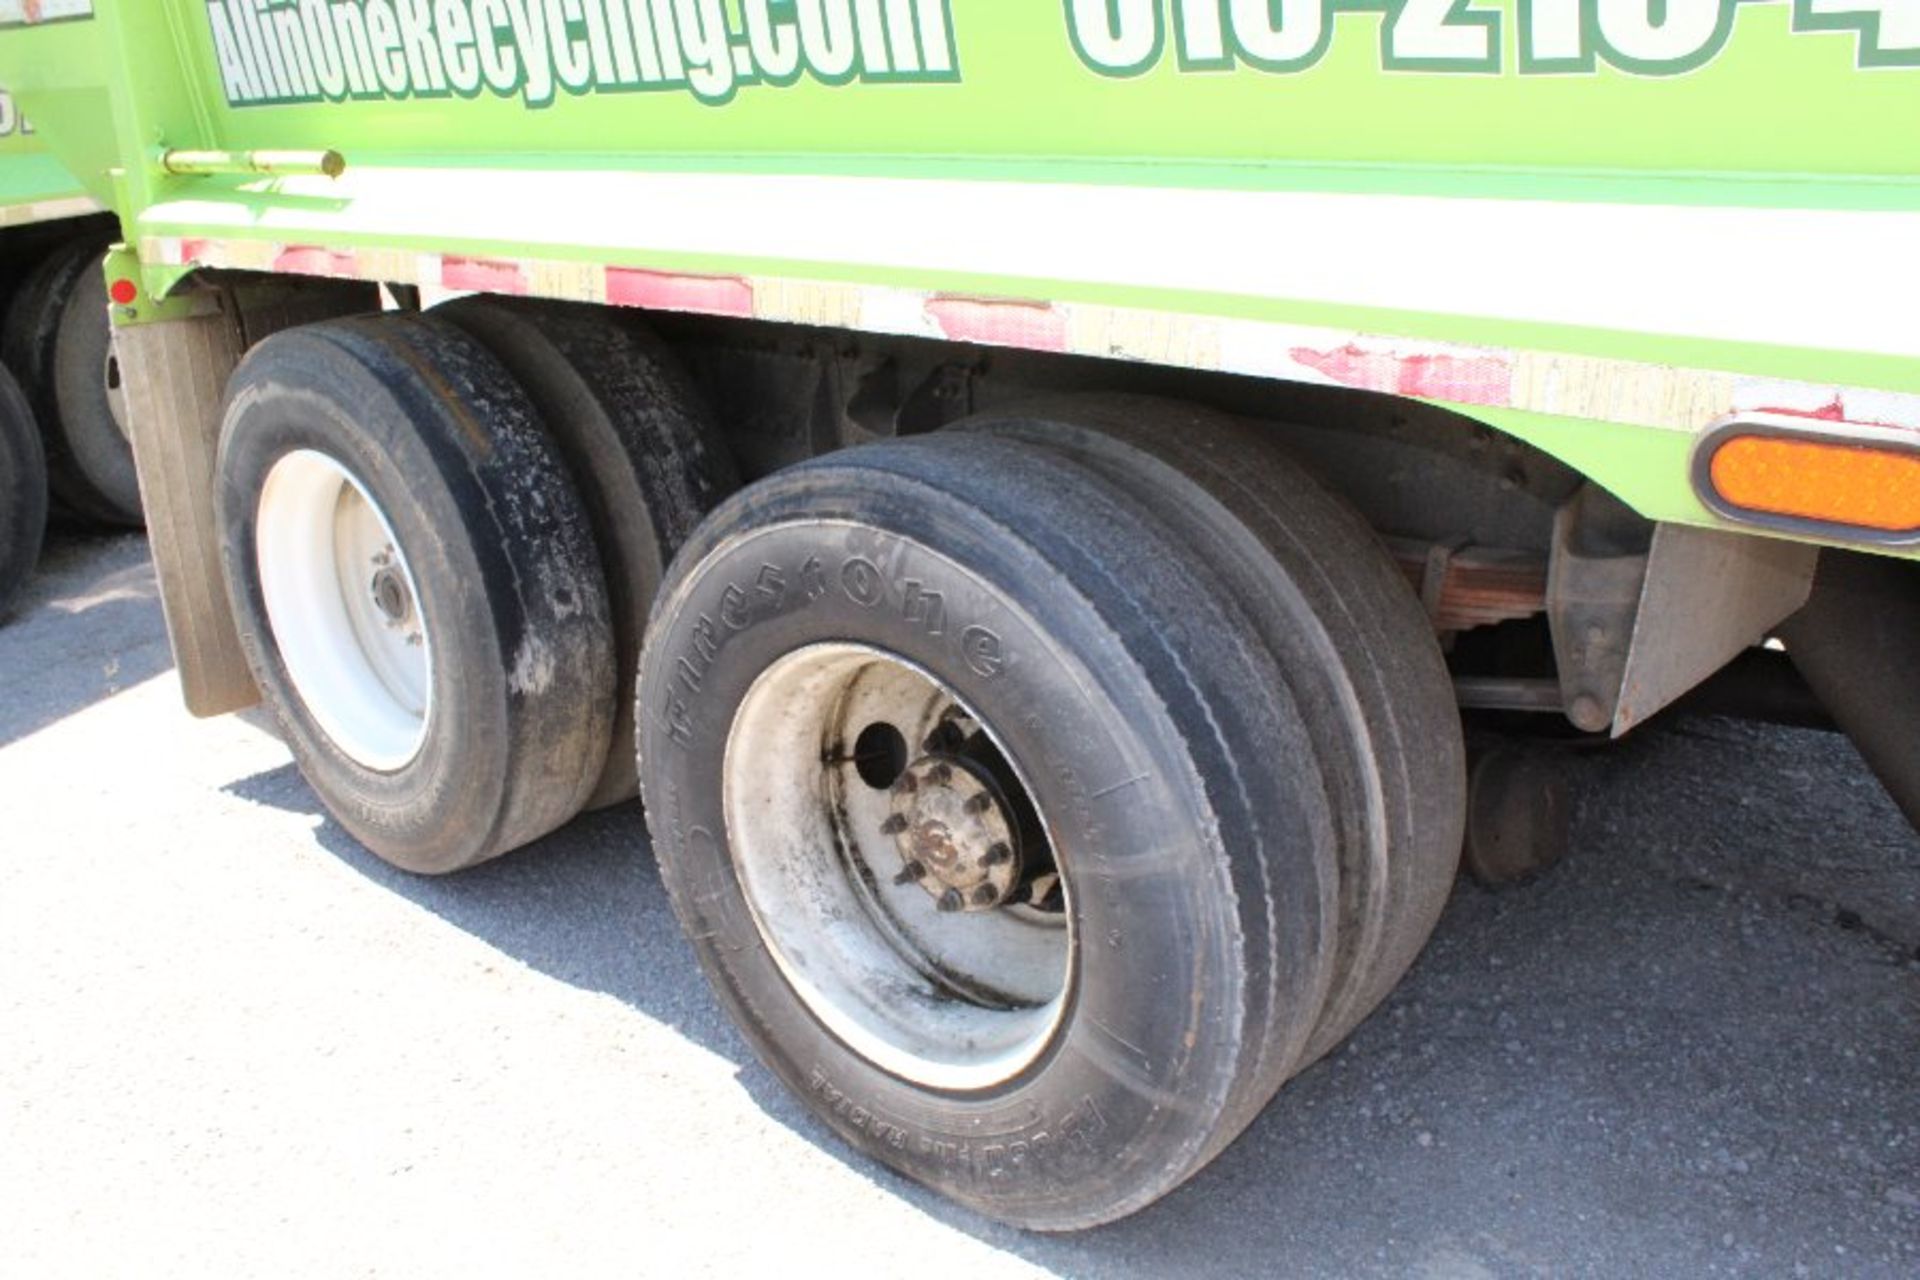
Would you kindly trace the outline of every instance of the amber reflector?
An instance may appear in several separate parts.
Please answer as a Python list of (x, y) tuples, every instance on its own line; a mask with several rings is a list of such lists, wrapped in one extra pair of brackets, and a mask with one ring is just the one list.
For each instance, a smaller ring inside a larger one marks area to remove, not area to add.
[(1855, 444), (1772, 436), (1734, 436), (1718, 447), (1712, 455), (1709, 472), (1714, 490), (1726, 504), (1748, 511), (1894, 533), (1920, 532), (1920, 453)]

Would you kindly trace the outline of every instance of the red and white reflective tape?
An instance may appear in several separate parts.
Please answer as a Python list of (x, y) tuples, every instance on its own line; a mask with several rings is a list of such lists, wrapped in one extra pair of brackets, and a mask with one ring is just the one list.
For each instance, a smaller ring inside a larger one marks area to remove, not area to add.
[(150, 264), (260, 271), (416, 285), (431, 299), (456, 293), (486, 292), (809, 325), (1124, 360), (1372, 391), (1467, 407), (1507, 408), (1549, 415), (1690, 432), (1699, 431), (1733, 414), (1766, 411), (1828, 421), (1920, 431), (1920, 396), (1519, 348), (1484, 347), (1284, 323), (1083, 303), (985, 297), (813, 280), (695, 274), (545, 259), (501, 259), (394, 250), (356, 250), (233, 239), (150, 237), (140, 242), (141, 257)]
[(101, 212), (103, 207), (89, 197), (72, 197), (0, 206), (0, 228), (20, 226), (87, 216)]

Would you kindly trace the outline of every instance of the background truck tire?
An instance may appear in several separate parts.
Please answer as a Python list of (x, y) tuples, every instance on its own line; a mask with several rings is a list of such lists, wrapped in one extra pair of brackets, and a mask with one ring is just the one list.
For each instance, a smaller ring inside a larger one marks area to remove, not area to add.
[(1313, 480), (1253, 425), (1203, 408), (1145, 397), (1108, 395), (1063, 397), (997, 411), (962, 426), (1048, 445), (1098, 473), (1150, 508), (1227, 582), (1285, 679), (1323, 761), (1341, 856), (1340, 930), (1332, 989), (1302, 1066), (1329, 1051), (1390, 993), (1432, 932), (1457, 877), (1465, 819), (1465, 750), (1452, 685), (1430, 621), (1375, 532), (1348, 506)]
[(1866, 553), (1823, 549), (1812, 595), (1805, 606), (1778, 629), (1790, 658), (1915, 828), (1920, 831), (1920, 565)]
[(48, 491), (42, 448), (31, 410), (15, 379), (4, 368), (0, 368), (0, 623), (10, 616), (21, 591), (39, 557), (47, 515)]
[[(854, 449), (791, 469), (743, 491), (705, 524), (670, 573), (641, 665), (641, 774), (651, 832), (674, 907), (721, 999), (772, 1070), (831, 1127), (860, 1149), (977, 1210), (1030, 1228), (1073, 1229), (1116, 1219), (1167, 1193), (1221, 1151), (1266, 1101), (1311, 1037), (1331, 977), (1338, 878), (1320, 761), (1283, 681), (1225, 584), (1151, 512), (1092, 472), (1025, 442), (944, 435)], [(1045, 864), (1064, 878), (1064, 901), (1050, 922), (1022, 897), (971, 908), (979, 889), (948, 875), (995, 865), (991, 834), (966, 833), (978, 801), (988, 817), (1032, 805), (1017, 845), (1024, 873)], [(1037, 963), (1014, 965), (1025, 927), (1067, 930), (1057, 971), (1038, 932)], [(905, 711), (864, 725), (863, 699)], [(1002, 780), (972, 792), (977, 765)]]
[(217, 497), (223, 564), (249, 664), (306, 778), (340, 823), (378, 855), (409, 871), (445, 873), (496, 856), (550, 831), (577, 813), (601, 775), (612, 719), (613, 639), (597, 556), (578, 498), (526, 395), (485, 347), (449, 324), (415, 315), (330, 321), (273, 335), (250, 352), (232, 378), (219, 455)]
[(8, 310), (0, 340), (0, 355), (15, 370), (40, 422), (52, 491), (63, 507), (84, 520), (135, 528), (143, 522), (130, 438), (116, 418), (109, 390), (112, 339), (102, 266), (103, 248), (98, 237), (86, 237), (56, 250), (27, 278)]
[(54, 347), (53, 386), (56, 414), (47, 429), (59, 431), (62, 487), (76, 496), (68, 500), (114, 523), (137, 526), (143, 522), (139, 484), (120, 384), (120, 370), (115, 354), (104, 270), (104, 255), (89, 256), (64, 306)]
[(671, 352), (648, 332), (600, 310), (473, 296), (435, 309), (434, 313), (479, 339), (509, 369), (532, 399), (575, 483), (600, 552), (614, 628), (616, 672), (615, 716), (606, 765), (586, 808), (602, 808), (638, 794), (633, 704), (640, 649), (655, 595), (670, 560), (708, 511), (739, 485), (731, 458), (702, 402)]

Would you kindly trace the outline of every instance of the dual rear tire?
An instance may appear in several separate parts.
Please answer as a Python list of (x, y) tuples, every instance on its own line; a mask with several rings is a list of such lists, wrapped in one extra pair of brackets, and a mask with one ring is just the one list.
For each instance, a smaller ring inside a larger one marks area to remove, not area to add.
[[(609, 803), (631, 792), (630, 741), (617, 746), (625, 654), (636, 648), (648, 587), (616, 534), (640, 521), (662, 560), (729, 481), (723, 459), (703, 456), (680, 507), (647, 501), (630, 511), (604, 500), (639, 464), (615, 473), (609, 458), (637, 458), (654, 444), (606, 398), (559, 399), (556, 387), (603, 387), (623, 353), (643, 344), (616, 331), (593, 340), (605, 364), (549, 368), (540, 380), (523, 381), (467, 328), (442, 318), (396, 315), (324, 322), (276, 334), (255, 347), (232, 377), (217, 468), (222, 561), (247, 661), (307, 780), (340, 823), (378, 856), (415, 873), (447, 873), (500, 855), (552, 831), (598, 797)], [(597, 321), (556, 314), (545, 327), (586, 344)], [(676, 422), (697, 434), (697, 409), (688, 401)], [(676, 442), (664, 440), (654, 457), (670, 467)]]
[(1392, 986), (1432, 927), (1457, 865), (1464, 779), (1459, 724), (1432, 630), (1379, 544), (1357, 519), (1235, 424), (1143, 401), (1060, 404), (943, 435), (835, 454), (759, 483), (710, 519), (671, 572), (641, 664), (641, 774), (663, 879), (714, 987), (770, 1067), (838, 1133), (891, 1166), (993, 1217), (1045, 1230), (1087, 1227), (1139, 1209), (1192, 1175), (1237, 1135), (1288, 1077), (1339, 1041)]

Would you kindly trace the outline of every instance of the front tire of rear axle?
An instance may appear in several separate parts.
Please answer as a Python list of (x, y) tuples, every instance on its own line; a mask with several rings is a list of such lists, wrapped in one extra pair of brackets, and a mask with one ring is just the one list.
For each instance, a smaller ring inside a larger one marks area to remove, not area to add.
[(497, 856), (553, 830), (580, 810), (602, 772), (613, 722), (614, 654), (607, 599), (596, 552), (571, 482), (524, 393), (480, 343), (437, 319), (392, 315), (321, 323), (276, 334), (253, 349), (232, 378), (218, 461), (217, 505), (223, 566), (248, 663), (306, 779), (338, 821), (375, 854), (408, 871), (442, 874)]

